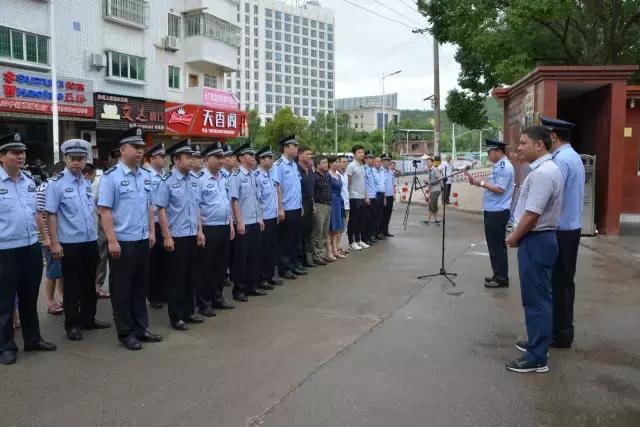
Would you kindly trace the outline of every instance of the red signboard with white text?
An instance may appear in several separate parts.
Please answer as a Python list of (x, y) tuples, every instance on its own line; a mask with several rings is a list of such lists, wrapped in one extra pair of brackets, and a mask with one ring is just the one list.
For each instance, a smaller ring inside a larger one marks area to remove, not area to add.
[(244, 135), (246, 126), (246, 113), (242, 112), (225, 110), (211, 107), (187, 104), (172, 103), (168, 102), (165, 105), (165, 133), (171, 134), (198, 137), (233, 138)]

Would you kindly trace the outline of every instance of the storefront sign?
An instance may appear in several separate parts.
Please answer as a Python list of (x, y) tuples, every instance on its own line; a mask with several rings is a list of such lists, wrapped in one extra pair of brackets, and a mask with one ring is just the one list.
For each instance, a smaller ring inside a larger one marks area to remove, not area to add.
[[(49, 74), (20, 69), (13, 67), (0, 66), (0, 75), (2, 87), (0, 91), (0, 111), (8, 111), (51, 115), (52, 81)], [(58, 114), (67, 116), (94, 117), (93, 103), (93, 87), (91, 81), (77, 79), (71, 80), (63, 77), (58, 79), (56, 86), (57, 90)]]
[(239, 103), (235, 95), (229, 92), (221, 90), (204, 87), (203, 90), (203, 105), (207, 107), (220, 109), (228, 111), (235, 111), (239, 109)]
[(186, 104), (168, 103), (165, 110), (166, 130), (167, 133), (189, 136), (230, 138), (238, 137), (242, 135), (246, 120), (246, 116), (245, 112), (223, 110), (223, 109)]
[(146, 131), (154, 131), (161, 132), (165, 130), (164, 107), (164, 101), (154, 100), (102, 93), (95, 93), (95, 116), (97, 129), (106, 129), (121, 130), (136, 126)]

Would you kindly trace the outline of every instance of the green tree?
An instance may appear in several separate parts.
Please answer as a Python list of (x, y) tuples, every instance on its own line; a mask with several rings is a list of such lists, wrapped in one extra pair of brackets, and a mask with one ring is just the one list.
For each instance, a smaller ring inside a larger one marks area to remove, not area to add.
[(478, 121), (487, 121), (483, 103), (479, 102), (496, 86), (513, 83), (538, 65), (589, 65), (634, 64), (640, 63), (640, 0), (419, 0), (419, 9), (428, 17), (432, 32), (441, 43), (452, 43), (458, 47), (456, 58), (461, 67), (458, 83), (462, 89), (447, 98), (447, 113), (457, 123), (473, 128), (478, 127)]
[(302, 143), (308, 143), (308, 136), (306, 131), (307, 121), (303, 118), (295, 116), (290, 107), (286, 107), (275, 114), (272, 120), (263, 127), (259, 135), (256, 145), (259, 146), (269, 145), (272, 149), (276, 149), (277, 143), (283, 138), (295, 134)]

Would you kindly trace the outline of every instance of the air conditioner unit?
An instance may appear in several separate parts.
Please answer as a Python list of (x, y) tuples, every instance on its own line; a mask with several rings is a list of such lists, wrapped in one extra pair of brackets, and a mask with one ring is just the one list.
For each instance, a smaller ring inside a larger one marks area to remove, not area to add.
[(173, 36), (166, 36), (164, 40), (164, 49), (172, 51), (176, 51), (180, 49), (180, 44), (181, 40), (177, 37)]
[(103, 68), (107, 66), (106, 59), (105, 55), (98, 53), (96, 54), (91, 54), (90, 57), (90, 63), (91, 67), (99, 68)]
[(80, 136), (80, 138), (90, 143), (92, 147), (96, 147), (97, 145), (96, 132), (95, 130), (82, 130)]

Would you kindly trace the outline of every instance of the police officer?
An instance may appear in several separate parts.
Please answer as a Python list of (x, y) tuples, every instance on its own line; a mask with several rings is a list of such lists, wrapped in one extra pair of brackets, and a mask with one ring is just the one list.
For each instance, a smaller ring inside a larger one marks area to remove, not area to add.
[(191, 170), (194, 176), (198, 177), (202, 176), (203, 168), (203, 162), (204, 162), (201, 150), (202, 150), (200, 144), (193, 144), (192, 148), (193, 153), (192, 154), (193, 162)]
[(541, 117), (541, 124), (550, 131), (552, 143), (553, 159), (563, 176), (564, 186), (562, 208), (556, 234), (559, 252), (558, 258), (554, 266), (552, 282), (553, 290), (553, 336), (551, 346), (557, 348), (570, 348), (574, 338), (574, 327), (573, 323), (574, 313), (575, 284), (574, 279), (581, 233), (584, 196), (585, 173), (583, 164), (579, 155), (570, 144), (571, 134), (574, 124), (561, 120)]
[(374, 210), (375, 217), (373, 222), (374, 230), (374, 237), (380, 240), (384, 240), (387, 238), (382, 231), (382, 223), (384, 215), (384, 210), (386, 205), (385, 188), (385, 179), (386, 175), (385, 171), (382, 167), (382, 161), (380, 157), (375, 157), (373, 167), (374, 165), (373, 171), (376, 177), (376, 195), (375, 212)]
[[(222, 167), (220, 171), (222, 182), (228, 194), (229, 190), (229, 179), (237, 167), (238, 161), (234, 153), (234, 148), (226, 143), (223, 147), (223, 154)], [(230, 279), (232, 271), (234, 248), (234, 241), (231, 240), (229, 258), (229, 272), (225, 281), (225, 286), (231, 286), (232, 283)]]
[(205, 320), (194, 313), (194, 292), (198, 285), (197, 256), (197, 248), (205, 246), (205, 238), (201, 228), (200, 213), (201, 188), (198, 180), (190, 172), (193, 164), (191, 142), (187, 139), (176, 144), (167, 151), (173, 161), (173, 169), (164, 175), (158, 189), (154, 203), (158, 209), (159, 222), (162, 232), (165, 251), (171, 252), (171, 263), (168, 276), (168, 309), (171, 326), (176, 330), (185, 331), (189, 329), (188, 323), (201, 323)]
[(43, 340), (40, 333), (37, 309), (37, 301), (42, 274), (43, 265), (41, 248), (38, 242), (38, 230), (36, 222), (36, 183), (27, 173), (21, 170), (25, 166), (27, 148), (18, 133), (0, 137), (0, 316), (0, 364), (9, 365), (16, 362), (18, 349), (14, 340), (13, 312), (17, 295), (25, 351), (55, 351), (57, 346)]
[(523, 183), (514, 212), (515, 230), (507, 237), (506, 244), (510, 247), (518, 247), (518, 262), (522, 301), (524, 309), (528, 340), (516, 342), (516, 347), (525, 353), (523, 357), (507, 363), (506, 368), (511, 371), (520, 372), (548, 372), (548, 350), (552, 337), (552, 287), (551, 282), (553, 267), (558, 254), (558, 249), (555, 231), (557, 227), (562, 204), (563, 178), (559, 169), (555, 164), (549, 151), (552, 143), (549, 133), (543, 126), (534, 126), (523, 130), (517, 150), (522, 159), (531, 163), (532, 170)]
[(377, 206), (377, 198), (378, 186), (377, 177), (374, 171), (373, 162), (374, 164), (374, 156), (372, 150), (365, 151), (365, 164), (364, 168), (365, 182), (365, 203), (364, 207), (365, 211), (364, 216), (365, 227), (364, 225), (365, 235), (363, 239), (366, 245), (376, 244), (376, 240), (374, 236), (375, 225), (374, 225)]
[(274, 178), (278, 193), (278, 216), (280, 223), (278, 230), (279, 255), (278, 270), (281, 277), (288, 279), (296, 279), (296, 275), (303, 275), (307, 273), (298, 269), (296, 256), (297, 252), (296, 245), (298, 241), (298, 235), (301, 231), (302, 211), (301, 178), (298, 167), (295, 161), (298, 151), (299, 144), (294, 135), (281, 139), (278, 144), (282, 147), (282, 156), (275, 162), (274, 171)]
[[(167, 259), (163, 244), (161, 229), (158, 222), (158, 215), (157, 208), (152, 204), (154, 212), (154, 220), (155, 242), (150, 251), (149, 274), (149, 288), (148, 295), (149, 305), (153, 308), (162, 308), (165, 301), (166, 303), (166, 265)], [(166, 152), (163, 143), (159, 143), (148, 150), (145, 154), (148, 164), (146, 169), (150, 176), (151, 188), (151, 200), (154, 199), (165, 171), (166, 161)]]
[(261, 296), (267, 293), (259, 289), (260, 279), (260, 255), (261, 233), (264, 229), (258, 197), (258, 190), (255, 177), (252, 172), (255, 165), (255, 150), (247, 143), (237, 148), (235, 152), (239, 161), (239, 167), (232, 175), (229, 182), (229, 193), (233, 215), (236, 225), (236, 233), (234, 251), (233, 283), (234, 281), (233, 296), (236, 301), (247, 302), (247, 295)]
[(101, 221), (108, 243), (110, 274), (113, 278), (110, 285), (112, 307), (119, 341), (129, 350), (138, 350), (142, 348), (141, 342), (159, 342), (163, 337), (148, 331), (149, 324), (146, 300), (148, 295), (150, 250), (156, 243), (154, 215), (151, 199), (153, 190), (150, 173), (138, 165), (144, 154), (144, 142), (141, 129), (134, 127), (121, 133), (116, 139), (121, 155), (117, 164), (106, 171), (100, 182), (98, 204), (101, 215)]
[(389, 233), (389, 225), (393, 210), (394, 198), (393, 183), (394, 177), (394, 173), (391, 169), (391, 156), (388, 152), (382, 155), (383, 169), (384, 174), (383, 174), (385, 193), (385, 203), (383, 213), (383, 218), (381, 224), (381, 232), (386, 237), (393, 237), (393, 234)]
[(485, 236), (487, 243), (493, 275), (485, 279), (484, 286), (488, 288), (509, 287), (508, 270), (508, 259), (505, 241), (507, 224), (510, 217), (510, 209), (514, 187), (514, 169), (506, 154), (506, 144), (500, 141), (485, 138), (485, 144), (488, 158), (494, 165), (493, 169), (487, 180), (473, 178), (470, 174), (466, 173), (471, 185), (475, 185), (484, 189), (483, 202)]
[(205, 246), (198, 249), (198, 262), (200, 270), (200, 280), (197, 301), (200, 314), (209, 317), (215, 316), (214, 308), (229, 309), (235, 308), (226, 301), (223, 294), (224, 284), (229, 263), (230, 241), (234, 239), (235, 231), (233, 227), (231, 211), (227, 190), (221, 174), (221, 165), (224, 153), (222, 146), (218, 141), (205, 149), (203, 155), (205, 165), (200, 181), (202, 192), (202, 197), (200, 205), (203, 232), (205, 237)]
[(64, 281), (63, 294), (63, 303), (65, 318), (65, 329), (68, 340), (83, 340), (81, 329), (102, 329), (111, 327), (109, 323), (96, 320), (97, 296), (95, 289), (95, 280), (98, 257), (97, 224), (95, 217), (95, 201), (91, 184), (82, 174), (89, 154), (85, 140), (72, 139), (64, 142), (61, 147), (66, 167), (63, 172), (51, 178), (46, 190), (45, 210), (48, 215), (48, 222), (51, 244), (50, 249), (53, 259), (61, 261)]
[(272, 169), (273, 163), (273, 153), (269, 147), (265, 146), (256, 152), (256, 159), (258, 166), (254, 173), (258, 188), (258, 196), (264, 224), (264, 230), (262, 234), (261, 253), (261, 280), (260, 289), (269, 290), (273, 289), (273, 284), (282, 284), (282, 281), (275, 281), (273, 276), (277, 258), (277, 246), (278, 196)]

